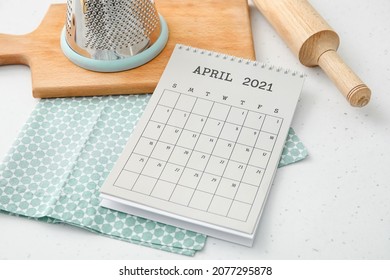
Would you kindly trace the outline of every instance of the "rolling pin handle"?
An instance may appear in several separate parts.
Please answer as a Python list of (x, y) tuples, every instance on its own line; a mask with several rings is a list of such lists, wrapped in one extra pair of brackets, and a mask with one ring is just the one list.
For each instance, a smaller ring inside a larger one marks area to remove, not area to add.
[(325, 52), (320, 56), (318, 60), (318, 64), (324, 71), (333, 82), (348, 101), (352, 106), (357, 107), (362, 107), (368, 104), (371, 96), (371, 91), (362, 81), (344, 62), (335, 50), (330, 50)]
[(310, 67), (319, 65), (336, 85), (341, 92), (353, 107), (362, 107), (369, 103), (371, 91), (361, 80), (342, 60), (337, 54), (336, 51), (339, 45), (339, 37), (307, 0), (253, 0), (256, 6), (263, 14), (287, 44), (303, 65)]

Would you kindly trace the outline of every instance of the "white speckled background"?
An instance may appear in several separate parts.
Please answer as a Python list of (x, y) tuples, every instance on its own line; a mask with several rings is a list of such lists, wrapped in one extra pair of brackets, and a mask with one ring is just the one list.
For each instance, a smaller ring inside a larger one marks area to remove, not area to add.
[[(369, 1), (365, 0), (350, 0), (330, 1), (310, 0), (312, 4), (338, 33), (342, 39), (339, 52), (345, 60), (372, 89), (373, 95), (371, 102), (367, 107), (360, 109), (350, 107), (319, 68), (309, 69), (301, 66), (262, 16), (251, 6), (254, 38), (258, 60), (303, 71), (308, 75), (292, 126), (309, 150), (310, 157), (302, 162), (279, 170), (259, 227), (254, 247), (249, 248), (210, 238), (204, 250), (195, 256), (199, 259), (390, 259), (390, 109), (390, 2), (386, 0)], [(0, 259), (169, 259), (188, 258), (103, 237), (67, 225), (52, 225), (8, 216), (0, 214)], [(0, 158), (5, 155), (37, 101), (31, 97), (31, 82), (29, 68), (22, 66), (1, 66), (0, 71)], [(33, 30), (39, 23), (50, 3), (66, 1), (43, 0), (39, 1), (18, 0), (10, 1), (0, 0), (0, 33), (22, 34)]]

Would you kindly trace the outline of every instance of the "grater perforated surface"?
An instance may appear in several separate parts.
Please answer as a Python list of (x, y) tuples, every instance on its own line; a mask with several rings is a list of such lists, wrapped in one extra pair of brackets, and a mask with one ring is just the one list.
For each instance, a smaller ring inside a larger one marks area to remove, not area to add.
[(153, 41), (155, 37), (154, 33), (159, 33), (160, 23), (159, 16), (155, 8), (154, 3), (149, 0), (67, 0), (67, 21), (66, 26), (67, 36), (67, 40), (71, 47), (84, 55), (89, 54), (93, 57), (97, 55), (101, 58), (103, 50), (107, 57), (107, 51), (114, 51), (115, 55), (108, 55), (110, 59), (114, 56), (114, 59), (125, 56), (131, 56), (141, 51), (150, 45)]

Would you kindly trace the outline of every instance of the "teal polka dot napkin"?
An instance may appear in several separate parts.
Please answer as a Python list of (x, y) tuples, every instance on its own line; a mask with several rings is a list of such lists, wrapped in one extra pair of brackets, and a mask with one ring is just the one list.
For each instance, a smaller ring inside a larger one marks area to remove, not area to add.
[[(191, 256), (204, 247), (206, 240), (204, 235), (104, 208), (99, 206), (99, 190), (121, 152), (149, 100), (150, 95), (128, 95), (121, 96), (45, 99), (39, 102), (0, 167), (0, 212), (32, 218), (51, 223), (61, 222), (80, 227), (110, 237), (167, 251)], [(301, 160), (307, 156), (307, 151), (291, 128), (279, 166), (283, 166)]]

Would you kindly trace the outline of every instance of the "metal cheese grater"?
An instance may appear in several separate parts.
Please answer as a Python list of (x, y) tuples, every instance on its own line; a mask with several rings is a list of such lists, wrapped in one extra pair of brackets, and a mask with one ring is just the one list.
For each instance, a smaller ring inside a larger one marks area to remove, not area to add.
[(67, 19), (65, 27), (65, 38), (67, 43), (72, 50), (83, 57), (96, 60), (111, 61), (129, 58), (141, 53), (147, 49), (159, 39), (161, 29), (160, 18), (153, 1), (149, 0), (67, 0)]

